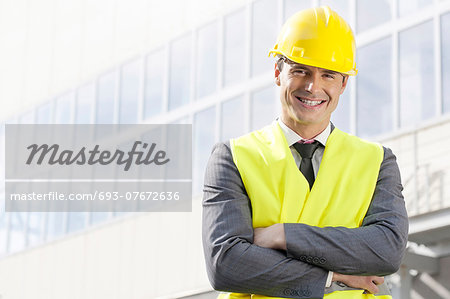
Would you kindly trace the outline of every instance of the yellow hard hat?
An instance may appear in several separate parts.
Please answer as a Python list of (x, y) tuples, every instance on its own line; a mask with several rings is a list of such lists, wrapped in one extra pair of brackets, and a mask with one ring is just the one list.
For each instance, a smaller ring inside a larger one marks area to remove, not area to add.
[(282, 55), (291, 60), (298, 63), (327, 69), (350, 75), (357, 75), (355, 54), (356, 50), (354, 35), (350, 27), (345, 20), (327, 6), (322, 7), (306, 9), (295, 14), (289, 18), (283, 26), (278, 36), (275, 46), (270, 50), (269, 55)]

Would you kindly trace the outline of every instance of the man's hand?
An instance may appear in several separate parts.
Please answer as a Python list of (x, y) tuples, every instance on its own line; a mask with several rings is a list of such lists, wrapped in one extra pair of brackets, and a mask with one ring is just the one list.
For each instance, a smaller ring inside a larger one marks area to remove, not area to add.
[(278, 223), (268, 227), (262, 228), (254, 228), (254, 239), (253, 243), (261, 247), (276, 249), (286, 250), (286, 242), (284, 228), (284, 224)]
[(337, 281), (345, 283), (347, 286), (360, 289), (364, 289), (373, 294), (378, 293), (380, 289), (376, 286), (384, 282), (384, 277), (372, 276), (360, 276), (346, 275), (337, 273), (333, 273), (332, 281)]

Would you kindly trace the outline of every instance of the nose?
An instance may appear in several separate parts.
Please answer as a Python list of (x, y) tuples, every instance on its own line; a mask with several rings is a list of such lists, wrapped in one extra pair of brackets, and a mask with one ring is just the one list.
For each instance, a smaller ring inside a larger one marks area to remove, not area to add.
[(309, 76), (305, 83), (305, 90), (312, 94), (313, 94), (319, 90), (320, 90), (320, 74), (318, 74), (315, 72)]

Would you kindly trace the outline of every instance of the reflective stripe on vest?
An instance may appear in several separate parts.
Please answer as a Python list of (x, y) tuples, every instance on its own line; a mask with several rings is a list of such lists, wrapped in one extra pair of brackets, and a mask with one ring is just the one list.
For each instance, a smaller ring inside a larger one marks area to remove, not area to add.
[[(278, 223), (303, 223), (314, 226), (342, 226), (350, 228), (360, 227), (364, 217), (369, 207), (376, 184), (384, 152), (380, 145), (365, 141), (357, 137), (345, 133), (335, 128), (328, 138), (319, 170), (313, 186), (310, 192), (308, 182), (298, 169), (284, 135), (276, 121), (272, 125), (230, 141), (232, 156), (241, 176), (252, 206), (253, 227), (265, 227)], [(348, 291), (338, 291), (325, 295), (325, 298), (392, 298), (389, 296), (375, 296), (371, 294), (362, 294), (363, 290), (352, 290)], [(220, 298), (245, 298), (245, 294), (222, 294)], [(247, 298), (267, 298), (259, 295), (247, 295)]]

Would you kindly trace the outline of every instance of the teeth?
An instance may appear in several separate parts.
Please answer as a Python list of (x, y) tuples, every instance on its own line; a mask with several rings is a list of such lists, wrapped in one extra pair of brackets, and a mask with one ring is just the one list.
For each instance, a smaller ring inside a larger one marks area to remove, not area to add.
[(322, 103), (322, 101), (312, 101), (306, 100), (302, 98), (299, 98), (301, 102), (309, 106), (316, 106)]

